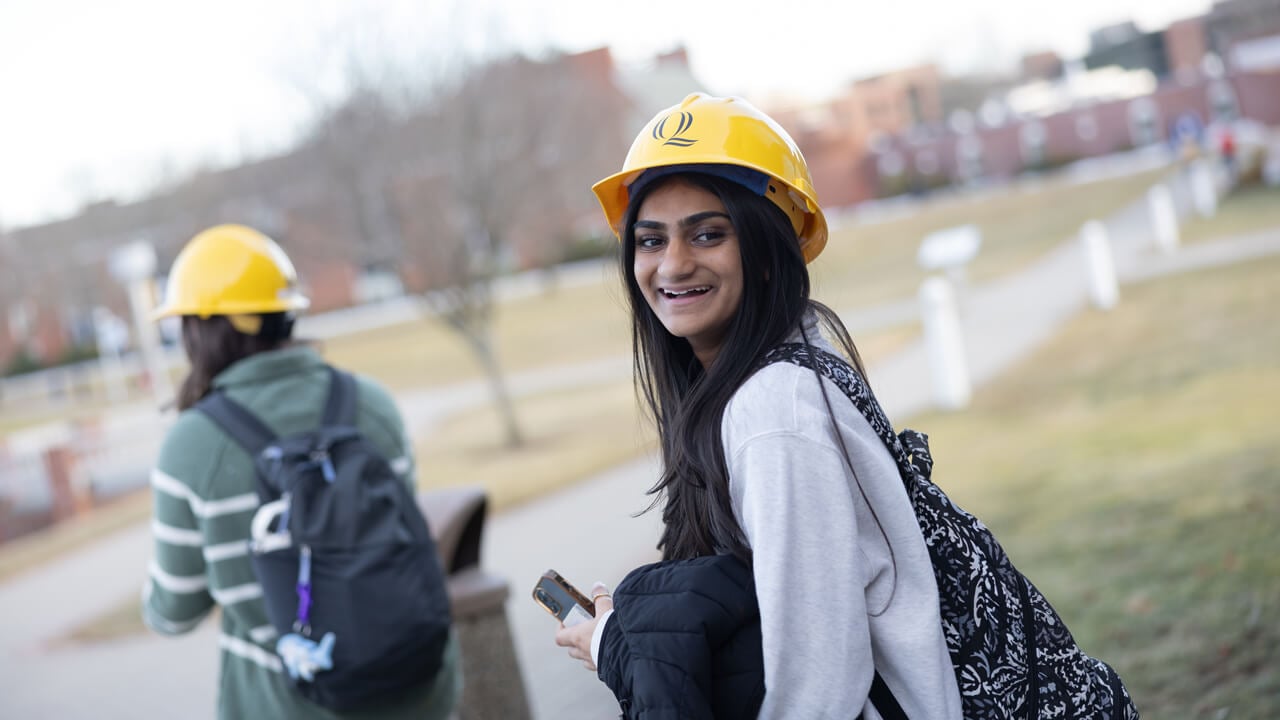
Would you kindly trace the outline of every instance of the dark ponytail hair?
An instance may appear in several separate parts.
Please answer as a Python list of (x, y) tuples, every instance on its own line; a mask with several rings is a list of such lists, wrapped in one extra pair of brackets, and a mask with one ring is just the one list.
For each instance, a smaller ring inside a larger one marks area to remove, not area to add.
[[(810, 280), (796, 234), (788, 218), (770, 201), (729, 180), (698, 173), (677, 173), (646, 184), (633, 195), (624, 218), (621, 263), (632, 319), (633, 353), (637, 391), (657, 427), (663, 462), (663, 474), (649, 492), (655, 496), (654, 506), (663, 501), (664, 530), (658, 545), (665, 559), (683, 559), (728, 551), (749, 560), (750, 548), (733, 512), (721, 435), (721, 418), (730, 398), (757, 368), (768, 350), (783, 342), (800, 327), (806, 311), (814, 309), (860, 372), (863, 368), (849, 335), (833, 312), (810, 299)], [(653, 190), (678, 179), (713, 193), (721, 200), (736, 231), (744, 278), (742, 299), (714, 362), (704, 370), (687, 340), (671, 335), (649, 307), (634, 276), (635, 224), (639, 207)]]
[(277, 349), (288, 344), (292, 332), (293, 316), (286, 313), (268, 313), (262, 315), (262, 326), (257, 334), (246, 334), (236, 329), (227, 317), (215, 315), (205, 318), (189, 315), (182, 317), (182, 342), (190, 367), (177, 392), (176, 404), (179, 411), (185, 410), (193, 406), (211, 391), (213, 378), (238, 360), (262, 352)]

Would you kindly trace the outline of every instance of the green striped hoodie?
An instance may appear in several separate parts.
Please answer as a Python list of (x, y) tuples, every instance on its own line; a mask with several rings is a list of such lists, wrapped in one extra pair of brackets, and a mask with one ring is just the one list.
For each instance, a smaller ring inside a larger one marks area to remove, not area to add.
[[(191, 630), (217, 606), (221, 608), (221, 670), (218, 717), (242, 720), (253, 718), (445, 718), (456, 699), (459, 681), (456, 643), (450, 643), (444, 668), (435, 682), (396, 707), (360, 715), (334, 715), (291, 691), (274, 648), (277, 635), (267, 618), (260, 588), (247, 557), (250, 522), (258, 506), (254, 468), (250, 456), (203, 414), (189, 409), (181, 413), (164, 440), (156, 467), (152, 470), (154, 552), (143, 593), (143, 617), (149, 627), (162, 634), (178, 634)], [(323, 359), (311, 347), (295, 346), (251, 356), (233, 364), (214, 379), (213, 385), (249, 409), (280, 436), (318, 427), (330, 381)], [(357, 426), (385, 454), (395, 471), (412, 486), (415, 466), (401, 417), (388, 393), (368, 378), (358, 378)]]

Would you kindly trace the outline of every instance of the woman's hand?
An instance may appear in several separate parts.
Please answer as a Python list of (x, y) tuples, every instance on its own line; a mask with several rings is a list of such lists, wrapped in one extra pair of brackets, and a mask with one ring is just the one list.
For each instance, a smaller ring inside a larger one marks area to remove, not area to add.
[(594, 583), (590, 594), (594, 602), (595, 614), (593, 619), (568, 627), (561, 623), (555, 635), (555, 641), (557, 645), (568, 648), (569, 656), (581, 661), (587, 669), (593, 671), (597, 669), (591, 654), (591, 644), (593, 635), (598, 624), (605, 613), (614, 608), (611, 593), (603, 583)]

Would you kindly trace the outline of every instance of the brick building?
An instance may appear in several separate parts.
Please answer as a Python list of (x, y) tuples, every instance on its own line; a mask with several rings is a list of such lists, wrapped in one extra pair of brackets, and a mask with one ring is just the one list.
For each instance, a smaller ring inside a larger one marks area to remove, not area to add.
[(1041, 115), (1018, 117), (994, 127), (976, 124), (959, 133), (951, 127), (932, 133), (905, 134), (884, 139), (865, 164), (875, 174), (881, 195), (979, 178), (1008, 178), (1025, 171), (1050, 167), (1080, 159), (1169, 141), (1173, 123), (1182, 116), (1193, 116), (1202, 123), (1217, 118), (1243, 117), (1270, 126), (1280, 125), (1280, 71), (1263, 73), (1233, 73), (1221, 78), (1202, 77), (1194, 83), (1161, 83), (1149, 95), (1082, 104)]
[[(1181, 118), (1192, 118), (1198, 127), (1219, 120), (1246, 118), (1270, 126), (1280, 125), (1280, 0), (1220, 0), (1205, 15), (1178, 20), (1159, 32), (1143, 32), (1130, 22), (1101, 28), (1090, 35), (1090, 50), (1080, 63), (1093, 72), (1065, 71), (1057, 80), (1043, 77), (1051, 63), (1049, 57), (1027, 56), (1023, 69), (1025, 78), (1040, 76), (1036, 82), (1016, 88), (1005, 97), (1011, 107), (1039, 92), (1045, 96), (998, 122), (936, 125), (880, 139), (863, 163), (879, 196), (981, 177), (1006, 177), (1031, 169), (1049, 167), (1082, 158), (1168, 141), (1175, 125)], [(1086, 77), (1095, 85), (1109, 79), (1105, 91), (1081, 89)]]
[(843, 93), (827, 103), (798, 107), (765, 108), (794, 138), (807, 160), (821, 204), (839, 208), (877, 195), (876, 177), (868, 171), (863, 162), (876, 138), (907, 132), (911, 128), (941, 123), (943, 118), (942, 79), (936, 65), (924, 65), (887, 73), (856, 81)]

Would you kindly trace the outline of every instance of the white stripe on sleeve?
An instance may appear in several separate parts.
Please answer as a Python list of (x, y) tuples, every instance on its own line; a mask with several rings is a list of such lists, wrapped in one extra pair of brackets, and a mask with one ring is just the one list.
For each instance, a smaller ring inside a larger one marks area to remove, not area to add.
[(153, 559), (149, 566), (149, 575), (156, 584), (167, 591), (182, 594), (189, 594), (203, 591), (207, 589), (208, 585), (205, 574), (181, 576), (168, 573), (161, 569)]
[(197, 517), (208, 518), (254, 510), (258, 507), (259, 501), (256, 492), (251, 492), (215, 500), (205, 500), (199, 497), (185, 484), (157, 468), (151, 471), (151, 484), (157, 490), (173, 497), (187, 501), (192, 511)]
[(256, 492), (251, 492), (217, 500), (203, 501), (192, 498), (192, 510), (198, 517), (209, 518), (249, 511), (258, 509), (259, 501)]
[(262, 586), (257, 583), (249, 583), (222, 589), (211, 590), (212, 596), (220, 605), (224, 606), (262, 597)]
[(199, 547), (203, 541), (203, 534), (197, 530), (184, 529), (162, 523), (154, 518), (151, 525), (152, 533), (156, 540), (172, 545)]
[(211, 563), (232, 558), (241, 557), (248, 554), (249, 542), (246, 540), (240, 540), (208, 546), (202, 551), (206, 562)]
[(282, 662), (278, 656), (242, 639), (225, 634), (219, 634), (218, 643), (221, 648), (231, 654), (253, 662), (269, 670), (280, 672), (282, 668)]
[(273, 625), (263, 625), (249, 629), (249, 636), (255, 643), (264, 644), (274, 641), (278, 638), (278, 631)]

